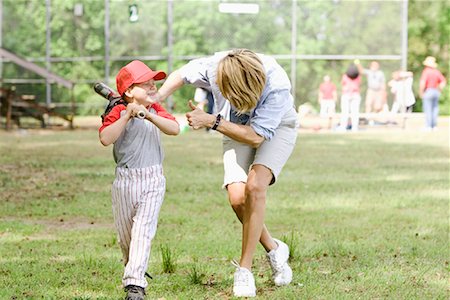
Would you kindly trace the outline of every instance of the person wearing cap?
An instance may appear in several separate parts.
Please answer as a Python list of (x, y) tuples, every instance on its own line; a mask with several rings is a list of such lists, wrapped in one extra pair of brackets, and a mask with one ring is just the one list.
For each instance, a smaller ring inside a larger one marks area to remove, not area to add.
[(115, 226), (118, 234), (118, 240), (122, 251), (125, 268), (122, 280), (127, 295), (125, 299), (136, 300), (144, 299), (145, 289), (148, 284), (145, 278), (150, 252), (151, 242), (156, 232), (158, 215), (162, 204), (165, 192), (165, 179), (162, 166), (163, 158), (163, 151), (160, 139), (160, 132), (170, 135), (177, 135), (179, 131), (179, 125), (173, 116), (166, 112), (164, 108), (152, 98), (157, 92), (155, 81), (164, 79), (167, 75), (161, 71), (154, 71), (142, 62), (135, 60), (120, 69), (116, 77), (117, 92), (122, 96), (123, 101), (115, 106), (111, 110), (105, 117), (102, 125), (99, 130), (100, 142), (105, 146), (113, 144), (113, 156), (117, 165), (115, 170), (116, 176), (112, 186), (112, 203)]
[(419, 94), (422, 99), (423, 110), (425, 114), (425, 118), (426, 124), (425, 130), (428, 131), (435, 130), (437, 125), (437, 121), (439, 113), (439, 99), (440, 95), (446, 84), (446, 80), (442, 73), (437, 69), (436, 58), (429, 56), (422, 62), (425, 67), (421, 75), (420, 82), (419, 90)]
[(215, 112), (211, 114), (199, 109), (190, 100), (189, 104), (191, 111), (186, 114), (189, 125), (194, 129), (209, 128), (223, 134), (224, 187), (228, 193), (229, 201), (237, 217), (242, 224), (242, 251), (239, 263), (234, 262), (235, 267), (233, 291), (235, 297), (254, 297), (256, 293), (255, 281), (252, 272), (252, 261), (256, 246), (260, 242), (267, 252), (267, 256), (273, 272), (273, 282), (278, 286), (290, 284), (292, 277), (292, 271), (288, 264), (289, 248), (285, 243), (272, 237), (264, 223), (267, 188), (276, 182), (296, 143), (298, 122), (293, 98), (290, 92), (291, 85), (287, 74), (273, 58), (262, 54), (257, 54), (247, 49), (236, 49), (217, 53), (211, 56), (194, 59), (169, 75), (159, 92), (160, 99), (164, 99), (185, 84), (189, 84), (210, 89), (214, 97)]

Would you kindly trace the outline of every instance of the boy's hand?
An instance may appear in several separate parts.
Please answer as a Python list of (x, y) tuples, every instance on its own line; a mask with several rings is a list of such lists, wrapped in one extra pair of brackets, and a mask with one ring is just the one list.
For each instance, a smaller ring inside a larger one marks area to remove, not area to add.
[(139, 115), (138, 115), (140, 112), (144, 112), (144, 117), (146, 117), (149, 113), (147, 109), (144, 106), (133, 102), (134, 103), (129, 103), (126, 110), (127, 112), (127, 116), (128, 118), (135, 117), (139, 117)]
[(147, 118), (150, 114), (146, 107), (142, 105), (138, 105), (137, 110), (136, 112), (135, 110), (135, 114), (134, 116), (139, 118), (142, 119)]

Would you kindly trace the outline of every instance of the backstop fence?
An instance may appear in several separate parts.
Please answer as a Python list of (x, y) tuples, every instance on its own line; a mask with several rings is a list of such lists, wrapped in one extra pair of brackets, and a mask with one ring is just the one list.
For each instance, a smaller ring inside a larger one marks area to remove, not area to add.
[[(372, 60), (378, 60), (388, 79), (392, 71), (406, 67), (407, 53), (407, 11), (408, 1), (346, 1), (254, 0), (248, 1), (186, 0), (0, 0), (0, 46), (75, 83), (75, 98), (81, 112), (88, 113), (90, 109), (103, 105), (104, 101), (92, 94), (92, 84), (100, 80), (114, 86), (114, 77), (120, 67), (133, 59), (141, 59), (152, 67), (170, 72), (193, 58), (232, 48), (246, 48), (274, 56), (287, 72), (291, 79), (296, 103), (314, 102), (317, 97), (317, 89), (324, 75), (328, 73), (337, 84), (347, 66), (355, 59), (360, 59), (365, 67)], [(69, 101), (64, 89), (34, 74), (24, 70), (3, 57), (0, 61), (1, 85), (15, 85), (18, 92), (35, 94), (40, 101), (48, 103)], [(175, 103), (192, 96), (193, 90), (186, 88), (174, 95)], [(251, 7), (254, 11), (224, 11), (224, 5), (237, 5), (238, 9)]]

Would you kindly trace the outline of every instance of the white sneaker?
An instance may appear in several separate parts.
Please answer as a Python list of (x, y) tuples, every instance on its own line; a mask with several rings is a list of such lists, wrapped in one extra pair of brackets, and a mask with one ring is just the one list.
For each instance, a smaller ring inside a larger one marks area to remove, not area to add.
[(279, 286), (288, 285), (292, 280), (292, 270), (289, 266), (287, 262), (289, 257), (289, 249), (287, 245), (278, 239), (273, 240), (278, 244), (278, 248), (270, 251), (267, 255), (270, 264), (273, 272), (273, 278), (275, 285)]
[(234, 281), (233, 292), (235, 297), (256, 297), (256, 292), (255, 281), (252, 273), (248, 269), (240, 267), (237, 262), (233, 261), (232, 264), (236, 266), (236, 270), (234, 274)]

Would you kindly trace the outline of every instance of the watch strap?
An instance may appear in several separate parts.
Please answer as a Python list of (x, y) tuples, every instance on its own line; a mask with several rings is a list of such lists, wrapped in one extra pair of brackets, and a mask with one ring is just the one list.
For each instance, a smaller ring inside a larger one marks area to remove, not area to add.
[(215, 123), (211, 128), (212, 130), (216, 130), (219, 125), (222, 118), (222, 117), (219, 113), (216, 117)]

